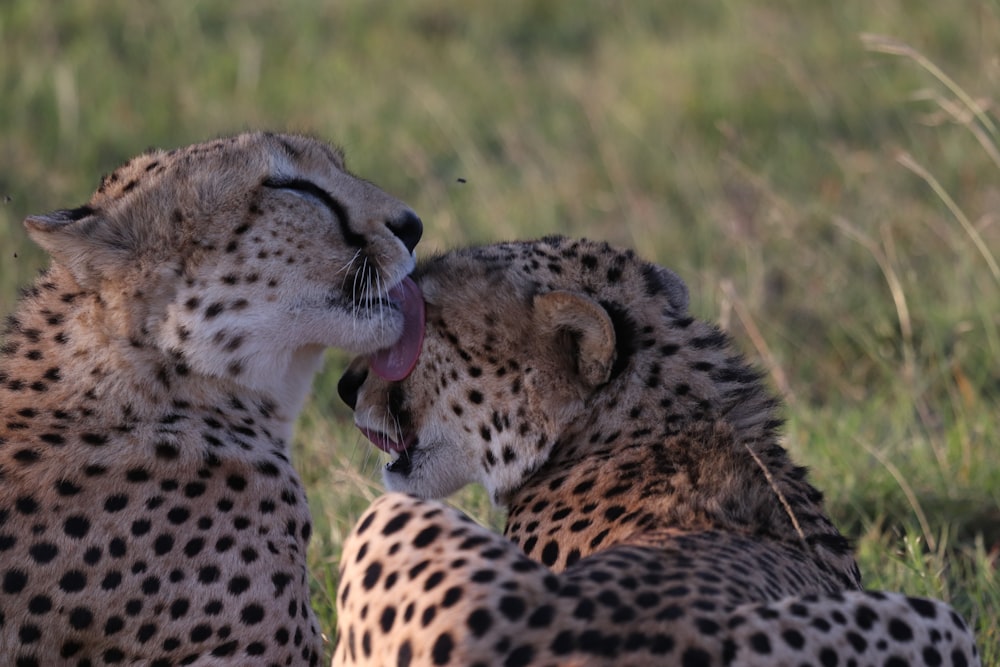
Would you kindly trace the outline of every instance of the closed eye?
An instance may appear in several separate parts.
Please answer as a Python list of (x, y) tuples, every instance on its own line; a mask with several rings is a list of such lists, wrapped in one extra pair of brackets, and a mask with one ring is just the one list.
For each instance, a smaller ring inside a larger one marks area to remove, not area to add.
[(272, 189), (288, 190), (316, 201), (326, 206), (334, 214), (343, 229), (349, 229), (347, 212), (343, 205), (317, 184), (305, 179), (291, 179), (269, 178), (262, 182), (262, 186)]

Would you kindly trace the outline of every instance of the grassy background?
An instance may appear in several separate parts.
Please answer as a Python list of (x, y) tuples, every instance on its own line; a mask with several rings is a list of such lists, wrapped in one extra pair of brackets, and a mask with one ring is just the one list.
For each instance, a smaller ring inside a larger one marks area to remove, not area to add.
[[(787, 445), (826, 492), (834, 519), (856, 540), (867, 585), (949, 598), (977, 628), (987, 664), (1000, 665), (1000, 587), (995, 566), (1000, 547), (1000, 222), (1000, 161), (993, 99), (1000, 83), (1000, 5), (994, 0), (917, 3), (889, 0), (806, 3), (783, 0), (576, 2), (493, 0), (471, 9), (439, 0), (408, 4), (374, 0), (154, 4), (93, 0), (5, 0), (0, 12), (0, 313), (12, 309), (17, 291), (45, 262), (19, 226), (25, 214), (82, 204), (103, 174), (146, 146), (175, 146), (247, 128), (290, 129), (332, 138), (346, 149), (351, 168), (409, 202), (426, 221), (423, 252), (471, 242), (563, 232), (631, 245), (687, 278), (696, 315), (723, 323), (788, 400)], [(333, 593), (340, 541), (378, 488), (379, 457), (355, 435), (333, 389), (343, 358), (333, 352), (300, 425), (295, 453), (309, 488), (318, 530), (311, 555), (317, 608), (328, 634), (334, 629)], [(502, 523), (476, 489), (455, 500), (485, 523)]]

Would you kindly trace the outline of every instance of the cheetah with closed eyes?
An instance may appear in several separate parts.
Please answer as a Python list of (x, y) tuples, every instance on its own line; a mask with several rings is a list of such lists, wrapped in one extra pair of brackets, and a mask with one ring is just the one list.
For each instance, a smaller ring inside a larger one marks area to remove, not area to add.
[(251, 133), (176, 150), (147, 152), (110, 174), (85, 206), (27, 218), (28, 232), (52, 257), (51, 266), (24, 295), (8, 321), (0, 349), (0, 664), (22, 666), (316, 665), (322, 657), (321, 635), (310, 605), (305, 556), (312, 526), (302, 485), (288, 458), (291, 429), (327, 346), (365, 353), (391, 345), (402, 333), (421, 222), (407, 206), (347, 171), (340, 151), (303, 136)]
[[(979, 661), (972, 634), (962, 619), (944, 602), (863, 590), (850, 546), (827, 518), (820, 493), (778, 443), (777, 403), (721, 331), (689, 316), (687, 288), (675, 274), (624, 251), (586, 240), (551, 238), (455, 251), (418, 266), (414, 275), (426, 302), (426, 326), (404, 333), (396, 364), (384, 364), (385, 355), (353, 361), (338, 387), (363, 433), (392, 458), (384, 473), (390, 493), (373, 502), (344, 545), (337, 601), (339, 626), (335, 665), (917, 665), (974, 665)], [(479, 482), (510, 515), (502, 538), (434, 499), (471, 482)]]

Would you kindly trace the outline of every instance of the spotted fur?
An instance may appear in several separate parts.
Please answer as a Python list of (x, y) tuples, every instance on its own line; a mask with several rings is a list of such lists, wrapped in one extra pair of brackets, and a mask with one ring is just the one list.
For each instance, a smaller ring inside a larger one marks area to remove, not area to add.
[(326, 346), (335, 345), (363, 353), (391, 343), (400, 334), (403, 318), (387, 291), (413, 269), (413, 246), (420, 237), (420, 221), (406, 206), (347, 171), (340, 152), (306, 137), (252, 133), (172, 151), (149, 151), (107, 176), (87, 205), (25, 220), (30, 236), (52, 255), (52, 265), (26, 292), (8, 322), (0, 350), (0, 662), (21, 667), (60, 665), (316, 665), (322, 656), (321, 636), (310, 605), (305, 555), (312, 528), (303, 487), (289, 459), (290, 432)]
[[(342, 397), (355, 409), (355, 422), (401, 449), (385, 470), (386, 484), (395, 491), (374, 502), (345, 544), (338, 595), (339, 639), (334, 664), (541, 665), (904, 664), (977, 663), (974, 639), (962, 620), (943, 602), (862, 590), (851, 548), (824, 511), (822, 495), (779, 444), (777, 402), (721, 331), (688, 315), (687, 289), (677, 276), (626, 251), (589, 241), (551, 238), (454, 251), (416, 269), (427, 306), (426, 340), (416, 368), (408, 378), (392, 384), (373, 376), (363, 358), (353, 363), (339, 385)], [(504, 539), (430, 499), (478, 481), (509, 514)]]

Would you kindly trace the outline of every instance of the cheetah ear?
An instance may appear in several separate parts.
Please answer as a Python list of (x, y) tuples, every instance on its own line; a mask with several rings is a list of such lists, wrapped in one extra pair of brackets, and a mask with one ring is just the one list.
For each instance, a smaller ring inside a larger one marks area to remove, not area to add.
[(565, 358), (568, 366), (591, 390), (609, 380), (616, 355), (616, 336), (610, 315), (600, 304), (583, 294), (566, 291), (554, 291), (534, 297), (534, 314), (536, 331), (551, 334), (559, 354)]
[(83, 206), (75, 209), (59, 210), (46, 214), (30, 216), (23, 221), (30, 237), (52, 256), (53, 260), (68, 269), (82, 287), (95, 288), (99, 285), (102, 275), (108, 275), (115, 267), (127, 263), (132, 245), (111, 228), (97, 210), (89, 206)]

